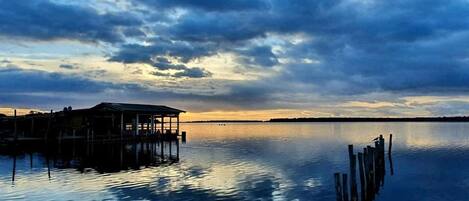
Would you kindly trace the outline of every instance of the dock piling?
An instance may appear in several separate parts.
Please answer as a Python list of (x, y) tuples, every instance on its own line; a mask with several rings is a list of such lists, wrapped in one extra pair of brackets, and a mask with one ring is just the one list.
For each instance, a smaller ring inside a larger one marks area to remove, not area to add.
[(348, 179), (347, 174), (343, 173), (345, 174), (342, 174), (342, 181), (343, 197), (343, 201), (349, 201), (348, 189), (347, 187), (348, 181), (347, 181)]
[(337, 201), (343, 201), (343, 200), (342, 197), (343, 199), (342, 186), (341, 177), (340, 173), (335, 173), (334, 175), (335, 183), (336, 195)]
[(350, 189), (351, 201), (357, 201), (358, 199), (357, 192), (356, 173), (356, 156), (353, 152), (353, 146), (351, 143), (348, 147), (349, 153), (350, 171)]
[(182, 142), (185, 143), (186, 141), (186, 131), (182, 131), (181, 135), (182, 139)]
[[(374, 139), (374, 146), (367, 146), (363, 148), (363, 154), (361, 151), (354, 155), (353, 145), (348, 145), (348, 149), (350, 168), (350, 177), (347, 177), (347, 174), (335, 173), (334, 175), (335, 185), (337, 196), (337, 200), (358, 201), (359, 199), (356, 173), (357, 175), (357, 162), (358, 164), (358, 173), (360, 181), (360, 200), (365, 201), (372, 201), (379, 192), (380, 188), (384, 186), (385, 168), (385, 142), (384, 137), (381, 135)], [(391, 170), (391, 175), (393, 174), (391, 157), (389, 155)], [(349, 183), (350, 188), (347, 187)]]
[(15, 108), (14, 113), (14, 132), (15, 144), (16, 142), (18, 137), (17, 134), (17, 111)]
[(363, 153), (359, 152), (358, 155), (358, 160), (359, 172), (360, 178), (361, 194), (361, 198), (362, 200), (366, 200), (365, 191), (366, 193), (366, 184), (365, 175), (363, 164)]

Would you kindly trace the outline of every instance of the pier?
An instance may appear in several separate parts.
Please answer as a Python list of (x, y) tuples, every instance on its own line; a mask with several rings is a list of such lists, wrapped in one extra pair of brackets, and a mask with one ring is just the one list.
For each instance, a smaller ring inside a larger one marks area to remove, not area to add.
[(43, 142), (56, 141), (60, 143), (67, 140), (104, 141), (148, 141), (177, 140), (180, 133), (179, 120), (179, 115), (185, 111), (161, 105), (152, 105), (121, 103), (101, 103), (93, 107), (85, 109), (79, 109), (75, 110), (70, 107), (66, 107), (61, 111), (55, 112), (51, 110), (50, 113), (33, 113), (21, 116), (17, 116), (15, 111), (14, 116), (4, 117), (0, 117), (0, 140), (3, 144), (31, 142)]

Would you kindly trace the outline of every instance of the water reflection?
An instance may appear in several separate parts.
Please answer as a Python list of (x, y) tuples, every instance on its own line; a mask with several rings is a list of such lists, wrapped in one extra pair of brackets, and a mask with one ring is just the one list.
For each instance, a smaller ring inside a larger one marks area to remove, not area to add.
[[(17, 154), (15, 183), (11, 183), (13, 163), (12, 155), (0, 155), (0, 200), (24, 199), (33, 200), (106, 200), (302, 200), (311, 200), (324, 201), (336, 200), (335, 184), (332, 175), (338, 171), (349, 174), (350, 163), (347, 144), (354, 144), (354, 153), (363, 152), (362, 148), (373, 144), (372, 140), (380, 133), (393, 133), (392, 157), (385, 160), (386, 172), (384, 184), (375, 200), (384, 201), (404, 200), (409, 201), (465, 201), (469, 195), (469, 162), (469, 135), (469, 124), (459, 123), (272, 123), (240, 123), (221, 126), (214, 124), (182, 124), (181, 129), (187, 131), (187, 144), (180, 144), (180, 162), (168, 163), (144, 165), (144, 155), (139, 155), (140, 167), (135, 166), (136, 156), (132, 146), (143, 147), (139, 145), (124, 145), (124, 164), (122, 170), (116, 171), (106, 170), (102, 164), (95, 164), (88, 162), (83, 172), (78, 168), (79, 162), (72, 162), (64, 168), (55, 168), (54, 160), (62, 160), (58, 150), (52, 151), (49, 155), (51, 179), (47, 176), (46, 155), (44, 151), (32, 152), (32, 169), (30, 152), (26, 150)], [(88, 149), (95, 159), (116, 165), (120, 155), (120, 145), (113, 148), (96, 147)], [(68, 153), (70, 159), (72, 143), (62, 148), (61, 153)], [(360, 178), (357, 173), (358, 193), (360, 197)], [(103, 149), (108, 154), (99, 154), (97, 149)], [(80, 146), (82, 151), (86, 154), (86, 146)], [(167, 158), (169, 149), (165, 148), (164, 152)], [(113, 155), (113, 160), (103, 157)]]
[(49, 179), (51, 176), (50, 168), (63, 169), (74, 169), (82, 173), (92, 170), (102, 174), (105, 173), (112, 173), (127, 170), (137, 170), (143, 167), (155, 167), (164, 164), (168, 165), (179, 162), (179, 141), (155, 141), (127, 142), (123, 141), (115, 142), (90, 143), (92, 142), (71, 140), (69, 141), (64, 141), (59, 144), (20, 144), (7, 146), (0, 149), (0, 155), (12, 156), (12, 175), (11, 180), (15, 181), (17, 161), (17, 157), (29, 157), (30, 168), (33, 169), (33, 155), (46, 163), (44, 164), (36, 164), (46, 166)]

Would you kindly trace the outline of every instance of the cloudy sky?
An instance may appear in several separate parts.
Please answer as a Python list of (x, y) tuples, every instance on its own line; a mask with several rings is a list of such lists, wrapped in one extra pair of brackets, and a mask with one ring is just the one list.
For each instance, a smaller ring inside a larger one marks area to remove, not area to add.
[(21, 1), (0, 0), (0, 112), (10, 113), (12, 108), (47, 110), (58, 109), (70, 105), (76, 108), (90, 107), (102, 101), (164, 104), (189, 111), (184, 118), (190, 120), (225, 119), (268, 119), (272, 117), (325, 116), (404, 116), (465, 115), (469, 110), (469, 0), (397, 0), (393, 1), (371, 0), (317, 0), (313, 1), (277, 0), (232, 0), (228, 1), (210, 0), (123, 0), (81, 1), (49, 0)]

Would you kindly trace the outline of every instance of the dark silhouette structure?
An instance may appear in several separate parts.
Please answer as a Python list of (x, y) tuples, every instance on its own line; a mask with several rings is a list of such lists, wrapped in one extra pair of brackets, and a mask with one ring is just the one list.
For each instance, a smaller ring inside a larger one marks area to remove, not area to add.
[[(362, 152), (354, 153), (352, 144), (348, 146), (349, 153), (350, 169), (349, 177), (346, 173), (335, 173), (334, 176), (335, 186), (337, 201), (356, 201), (360, 200), (365, 201), (373, 201), (378, 193), (381, 187), (384, 186), (385, 168), (385, 141), (382, 135), (374, 139), (374, 147), (370, 146), (365, 147)], [(390, 163), (391, 175), (393, 175), (393, 171), (391, 155), (392, 137), (391, 133), (390, 138), (388, 155)], [(358, 194), (357, 177), (356, 179), (357, 171), (357, 161), (358, 163), (358, 173), (360, 181), (360, 195)], [(350, 188), (350, 194), (348, 193)]]
[(161, 105), (151, 105), (120, 103), (101, 103), (91, 108), (74, 110), (70, 107), (65, 107), (63, 111), (46, 113), (35, 113), (22, 116), (16, 116), (16, 111), (14, 117), (4, 117), (0, 118), (0, 140), (9, 142), (38, 141), (77, 139), (94, 140), (107, 140), (158, 139), (162, 138), (167, 139), (176, 139), (180, 132), (179, 127), (179, 115), (185, 111)]

